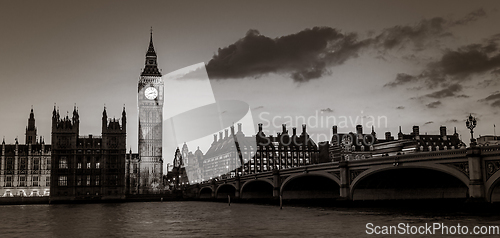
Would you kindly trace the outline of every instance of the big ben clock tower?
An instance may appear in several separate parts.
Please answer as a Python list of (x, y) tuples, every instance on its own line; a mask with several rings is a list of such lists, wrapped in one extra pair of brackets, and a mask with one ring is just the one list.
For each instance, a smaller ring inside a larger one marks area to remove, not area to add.
[(162, 125), (163, 119), (164, 83), (160, 72), (157, 66), (157, 56), (154, 49), (151, 30), (149, 47), (146, 56), (145, 66), (140, 78), (138, 85), (138, 102), (139, 134), (138, 144), (140, 164), (140, 178), (139, 193), (150, 193), (160, 188), (162, 181), (163, 170), (162, 149), (162, 135), (163, 129)]

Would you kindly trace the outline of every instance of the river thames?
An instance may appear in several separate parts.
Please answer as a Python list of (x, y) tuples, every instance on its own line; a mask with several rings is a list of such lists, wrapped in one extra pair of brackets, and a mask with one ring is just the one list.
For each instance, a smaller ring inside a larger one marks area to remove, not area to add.
[[(450, 228), (448, 232), (453, 232), (453, 228), (460, 224), (462, 230), (465, 225), (471, 233), (474, 226), (500, 226), (500, 214), (491, 212), (479, 214), (472, 214), (457, 212), (443, 212), (410, 208), (382, 208), (350, 207), (333, 208), (284, 206), (281, 211), (278, 206), (234, 203), (229, 206), (225, 203), (207, 202), (147, 202), (141, 203), (48, 205), (16, 205), (0, 206), (0, 237), (368, 237), (367, 232), (382, 232), (383, 226), (407, 226), (420, 226), (441, 224)], [(438, 237), (443, 237), (442, 230), (433, 233)], [(412, 235), (412, 237), (429, 237), (429, 233), (422, 235)], [(371, 228), (367, 228), (368, 223), (374, 224)], [(406, 228), (397, 228), (400, 233)], [(380, 230), (374, 230), (375, 226), (380, 226)]]

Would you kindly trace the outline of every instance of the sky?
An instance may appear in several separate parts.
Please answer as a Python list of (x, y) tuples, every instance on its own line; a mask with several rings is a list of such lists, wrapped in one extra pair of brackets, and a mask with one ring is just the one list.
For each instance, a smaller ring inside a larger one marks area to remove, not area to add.
[[(466, 143), (471, 139), (464, 120), (471, 112), (479, 121), (474, 135), (493, 135), (494, 124), (499, 124), (500, 98), (499, 78), (500, 74), (500, 3), (496, 1), (439, 1), (413, 0), (403, 1), (376, 0), (372, 1), (60, 1), (4, 1), (0, 10), (0, 126), (0, 134), (7, 143), (14, 143), (17, 136), (22, 144), (30, 110), (33, 105), (39, 136), (45, 137), (45, 142), (50, 144), (51, 114), (55, 103), (63, 115), (77, 105), (80, 115), (80, 135), (100, 135), (102, 109), (106, 106), (108, 116), (120, 118), (124, 104), (127, 112), (127, 147), (137, 153), (137, 85), (147, 50), (151, 26), (159, 67), (164, 75), (195, 64), (204, 63), (210, 80), (210, 86), (215, 100), (237, 100), (247, 103), (254, 123), (263, 123), (267, 135), (280, 130), (283, 123), (300, 129), (305, 120), (308, 131), (316, 141), (328, 140), (334, 119), (341, 132), (354, 131), (355, 124), (362, 124), (366, 133), (373, 125), (380, 138), (387, 131), (397, 134), (400, 125), (404, 133), (409, 133), (413, 125), (419, 125), (421, 133), (437, 134), (441, 125), (447, 126), (449, 135), (456, 129)], [(164, 163), (172, 163), (174, 151), (164, 150)], [(195, 89), (183, 89), (192, 96), (185, 100), (200, 100)], [(166, 87), (165, 93), (182, 92), (178, 88)], [(164, 114), (172, 114), (166, 103)], [(197, 79), (173, 79), (191, 81)]]

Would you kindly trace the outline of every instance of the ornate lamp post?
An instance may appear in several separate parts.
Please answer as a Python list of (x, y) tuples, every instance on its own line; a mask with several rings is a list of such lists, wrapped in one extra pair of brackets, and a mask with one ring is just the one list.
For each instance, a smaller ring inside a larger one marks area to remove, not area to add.
[(474, 117), (470, 114), (466, 122), (466, 127), (470, 130), (471, 136), (470, 142), (471, 141), (470, 145), (471, 147), (476, 146), (476, 141), (473, 136), (473, 129), (476, 127), (477, 123), (476, 118)]

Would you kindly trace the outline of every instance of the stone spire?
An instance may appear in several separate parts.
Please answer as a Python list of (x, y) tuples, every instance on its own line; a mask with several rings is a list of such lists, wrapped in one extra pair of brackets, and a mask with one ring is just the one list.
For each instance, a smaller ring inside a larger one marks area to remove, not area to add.
[(35, 123), (34, 113), (33, 110), (33, 106), (32, 106), (29, 119), (28, 120), (28, 125), (26, 128), (25, 139), (25, 143), (28, 144), (35, 144), (36, 142), (37, 128), (36, 130)]
[(146, 52), (145, 66), (143, 71), (140, 76), (162, 76), (157, 66), (157, 56), (154, 48), (152, 36), (152, 29), (151, 27), (150, 37), (150, 41), (147, 53)]

